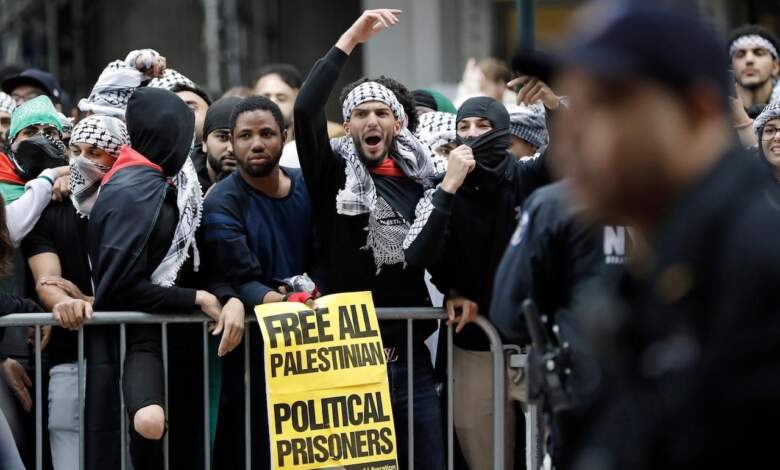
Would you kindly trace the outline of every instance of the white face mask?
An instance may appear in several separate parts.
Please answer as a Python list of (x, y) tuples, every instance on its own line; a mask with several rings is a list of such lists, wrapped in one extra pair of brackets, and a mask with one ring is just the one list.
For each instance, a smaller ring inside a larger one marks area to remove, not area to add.
[(70, 170), (69, 188), (71, 193), (70, 198), (74, 206), (79, 214), (84, 217), (88, 217), (97, 198), (100, 185), (104, 176), (110, 171), (111, 167), (96, 163), (82, 156), (71, 157), (69, 164)]

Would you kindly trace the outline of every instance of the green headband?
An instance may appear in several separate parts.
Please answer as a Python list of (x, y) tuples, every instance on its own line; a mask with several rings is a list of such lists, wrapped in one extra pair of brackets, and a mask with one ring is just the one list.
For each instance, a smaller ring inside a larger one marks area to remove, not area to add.
[(39, 96), (18, 106), (12, 114), (9, 135), (9, 140), (14, 140), (18, 133), (25, 128), (34, 125), (50, 125), (55, 127), (62, 133), (62, 125), (58, 117), (58, 113), (49, 97), (45, 96)]

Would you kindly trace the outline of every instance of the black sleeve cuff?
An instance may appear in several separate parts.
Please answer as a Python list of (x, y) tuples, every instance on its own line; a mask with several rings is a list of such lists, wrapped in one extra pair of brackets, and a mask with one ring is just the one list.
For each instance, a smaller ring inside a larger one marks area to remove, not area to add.
[(434, 193), (432, 200), (433, 205), (436, 209), (445, 213), (450, 214), (453, 201), (455, 195), (444, 190), (439, 186)]

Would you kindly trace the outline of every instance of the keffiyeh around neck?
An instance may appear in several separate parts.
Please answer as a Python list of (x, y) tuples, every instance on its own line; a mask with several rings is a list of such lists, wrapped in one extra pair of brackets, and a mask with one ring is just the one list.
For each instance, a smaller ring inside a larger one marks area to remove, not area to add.
[(194, 259), (194, 268), (197, 272), (200, 264), (199, 254), (195, 240), (196, 231), (200, 224), (202, 213), (202, 193), (195, 168), (191, 160), (187, 159), (179, 173), (173, 178), (172, 183), (177, 189), (177, 206), (179, 214), (179, 218), (171, 245), (163, 260), (152, 274), (151, 280), (154, 284), (166, 287), (173, 286), (178, 276), (179, 271), (188, 258), (190, 249), (192, 248)]

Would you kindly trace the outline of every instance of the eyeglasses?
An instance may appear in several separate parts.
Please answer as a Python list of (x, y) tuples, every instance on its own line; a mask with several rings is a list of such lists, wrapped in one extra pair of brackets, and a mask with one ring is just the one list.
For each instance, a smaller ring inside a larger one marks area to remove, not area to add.
[(764, 127), (764, 128), (762, 132), (761, 139), (763, 141), (770, 141), (774, 139), (779, 131), (780, 131), (780, 127), (768, 126)]
[(26, 102), (43, 95), (40, 93), (35, 92), (31, 92), (24, 95), (16, 94), (12, 94), (12, 97), (17, 105), (20, 105)]

